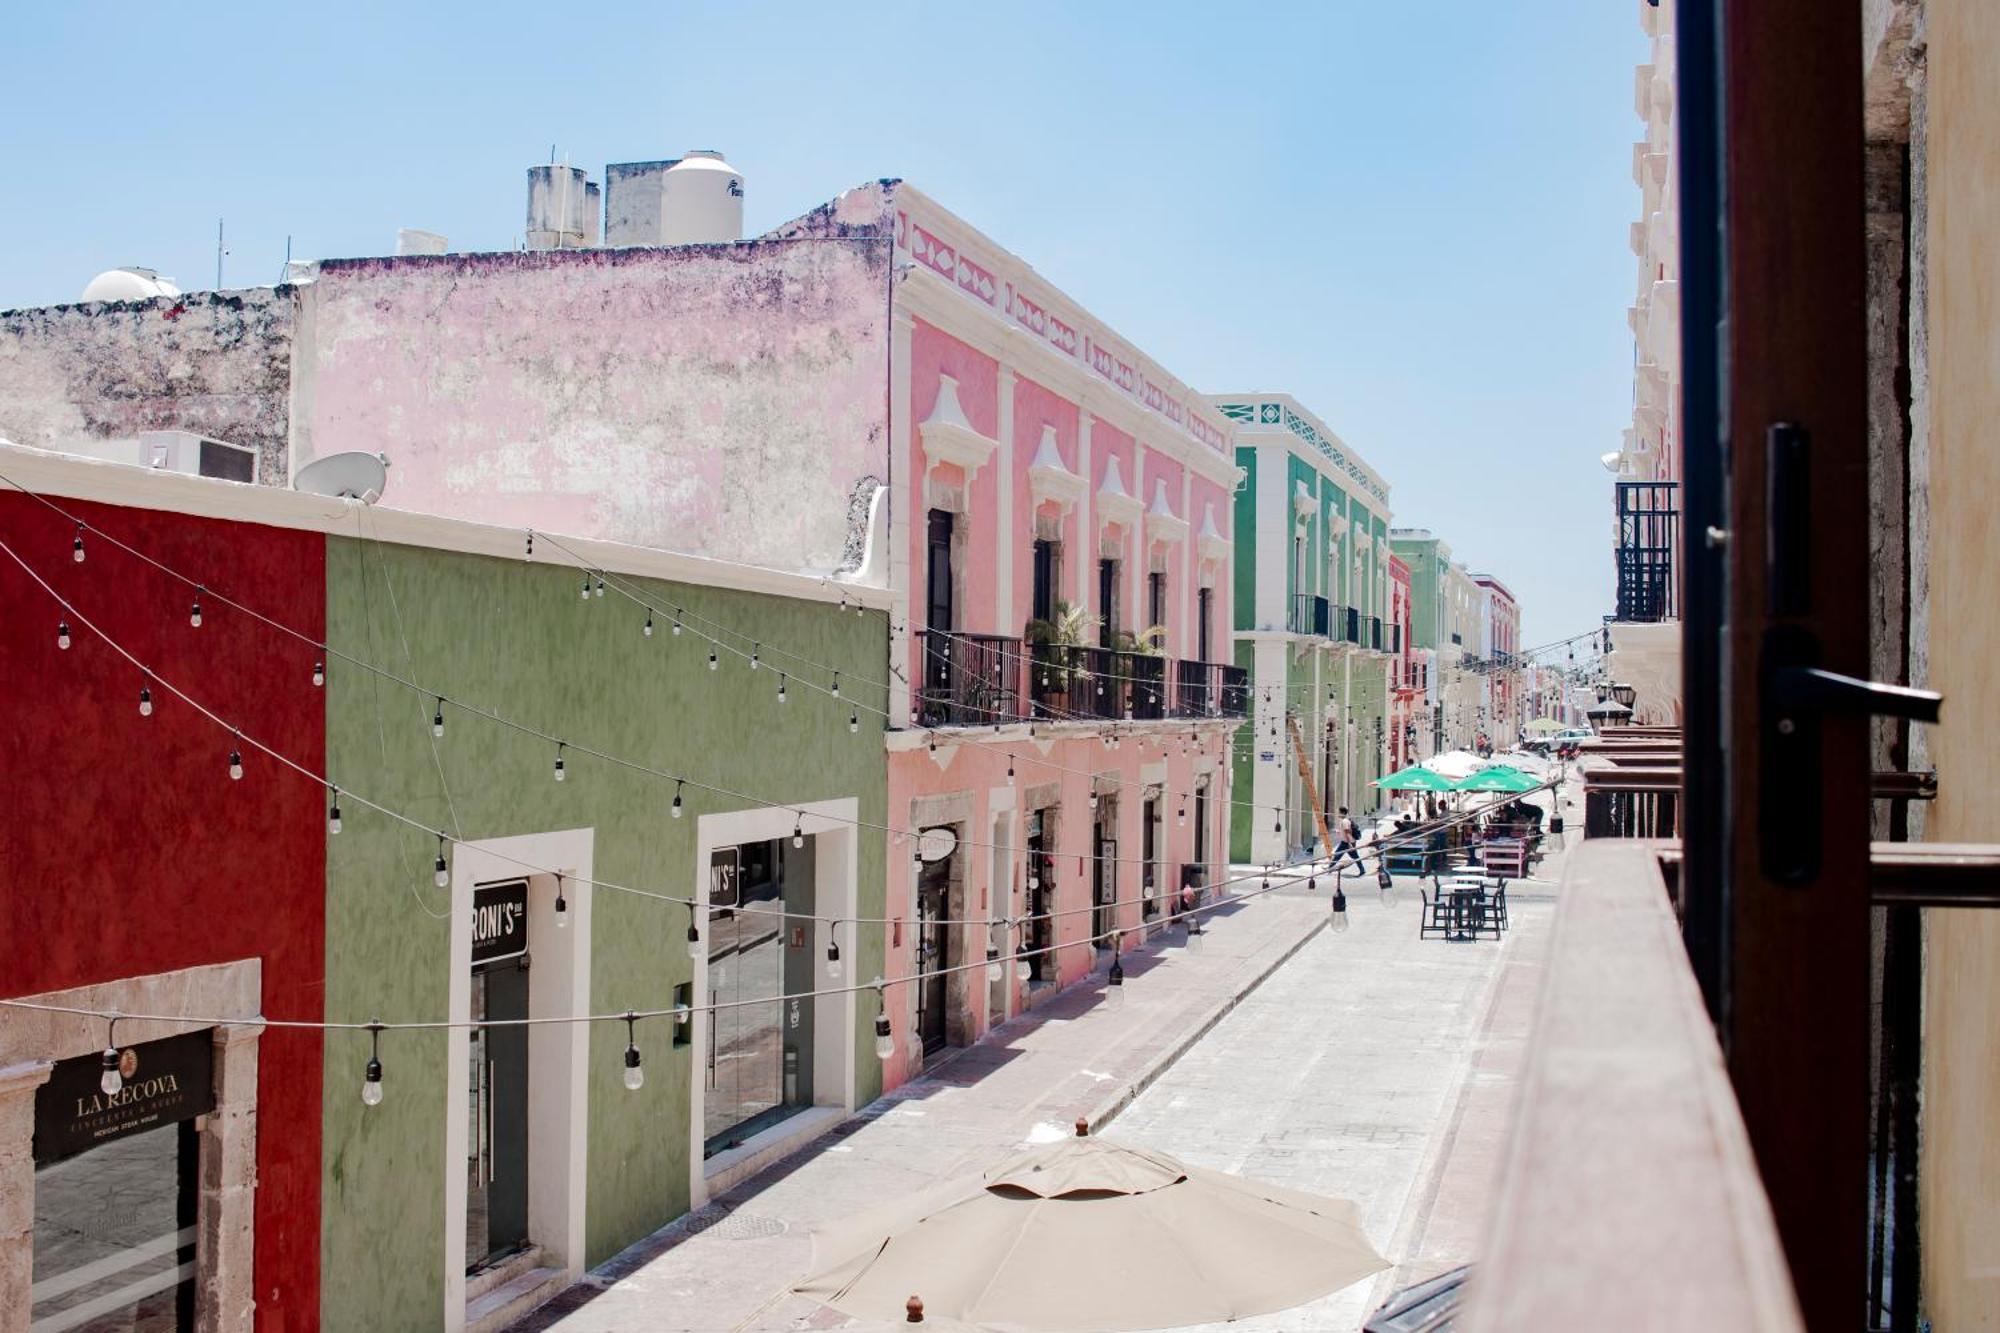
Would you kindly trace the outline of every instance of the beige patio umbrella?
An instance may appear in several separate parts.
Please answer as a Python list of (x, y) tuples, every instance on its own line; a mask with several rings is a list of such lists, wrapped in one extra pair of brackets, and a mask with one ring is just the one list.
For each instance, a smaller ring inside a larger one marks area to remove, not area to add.
[(1355, 1205), (1186, 1165), (1164, 1154), (1080, 1136), (1027, 1152), (993, 1170), (829, 1225), (814, 1232), (814, 1274), (794, 1289), (856, 1318), (904, 1323), (909, 1298), (920, 1297), (926, 1322), (1010, 1333), (1106, 1333), (1225, 1321), (1287, 1309), (1347, 1286), (1389, 1266), (1366, 1240)]

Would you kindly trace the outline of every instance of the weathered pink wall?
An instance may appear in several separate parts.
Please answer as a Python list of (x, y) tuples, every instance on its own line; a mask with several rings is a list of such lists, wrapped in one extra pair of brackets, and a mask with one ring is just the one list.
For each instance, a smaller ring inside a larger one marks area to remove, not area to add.
[(887, 482), (887, 247), (863, 235), (698, 247), (330, 260), (301, 295), (291, 429), (297, 459), (354, 449), (386, 451), (392, 463), (386, 505), (706, 554), (784, 569), (834, 570), (859, 554), (850, 500), (865, 479)]
[[(924, 616), (928, 501), (924, 489), (926, 461), (920, 424), (932, 415), (944, 376), (953, 377), (966, 418), (981, 435), (998, 438), (998, 367), (995, 361), (918, 319), (912, 328), (909, 455), (898, 472), (912, 493), (909, 502), (910, 568), (914, 585), (909, 589), (912, 624), (921, 629)], [(993, 625), (997, 606), (997, 563), (993, 557), (1001, 479), (997, 451), (993, 460), (979, 470), (966, 497), (968, 512), (957, 521), (967, 543), (960, 566), (959, 629), (969, 632), (1019, 635), (1019, 626), (1009, 629)], [(936, 480), (953, 488), (964, 486), (960, 468), (942, 467)]]
[[(1022, 374), (1015, 380), (1014, 435), (1015, 475), (1012, 481), (1015, 491), (1013, 506), (1023, 537), (1012, 550), (1014, 623), (1024, 628), (1033, 613), (1033, 570), (1034, 508), (1029, 472), (1046, 426), (1054, 425), (1058, 450), (1066, 469), (1077, 471), (1079, 411), (1076, 405)], [(1062, 521), (1060, 532), (1064, 559), (1056, 601), (1075, 603), (1076, 560), (1083, 557), (1077, 538), (1078, 516), (1074, 510)]]

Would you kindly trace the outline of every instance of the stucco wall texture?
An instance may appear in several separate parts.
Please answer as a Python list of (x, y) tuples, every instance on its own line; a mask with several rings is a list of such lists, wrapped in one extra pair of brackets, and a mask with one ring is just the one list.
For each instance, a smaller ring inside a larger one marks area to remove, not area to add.
[[(330, 644), (557, 735), (737, 791), (786, 803), (858, 796), (861, 821), (885, 821), (886, 762), (878, 722), (850, 734), (847, 709), (794, 685), (788, 705), (774, 703), (775, 669), (752, 672), (740, 660), (709, 672), (704, 645), (692, 635), (640, 634), (640, 613), (617, 597), (579, 599), (572, 569), (330, 538), (325, 561)], [(368, 775), (365, 795), (473, 841), (566, 829), (591, 829), (594, 878), (678, 895), (692, 892), (698, 816), (747, 804), (687, 788), (685, 818), (669, 818), (672, 784), (569, 753), (566, 782), (555, 784), (547, 744), (451, 709), (445, 738), (432, 742), (429, 700), (357, 672), (334, 670), (327, 683), (329, 771)], [(325, 1118), (325, 1328), (434, 1329), (442, 1317), (445, 1172), (446, 1101), (444, 1035), (425, 1031), (385, 1037), (383, 1060), (394, 1072), (394, 1095), (365, 1111), (357, 1095), (367, 1040), (357, 1033), (329, 1038)], [(430, 883), (434, 839), (354, 806), (328, 852), (325, 900), (328, 943), (327, 1016), (343, 1020), (447, 1013), (450, 972), (449, 897)], [(595, 1264), (688, 1209), (691, 1047), (671, 1047), (665, 1025), (641, 1026), (648, 1078), (640, 1094), (621, 1088), (622, 1025), (594, 1027), (588, 1061), (586, 1263)], [(770, 668), (775, 645), (839, 669), (847, 698), (883, 707), (886, 692), (861, 684), (881, 676), (887, 621), (831, 605), (630, 579), (669, 606), (759, 635)], [(592, 901), (591, 1011), (672, 1006), (674, 987), (691, 979), (682, 906), (597, 889)], [(860, 915), (882, 917), (883, 836), (863, 831), (857, 867)], [(882, 1076), (866, 1016), (856, 1026), (857, 1105), (879, 1096)], [(857, 932), (854, 977), (883, 970), (881, 932)]]
[(186, 430), (258, 449), (260, 481), (284, 485), (294, 306), (292, 287), (197, 293), (137, 302), (100, 302), (0, 312), (0, 436), (33, 447), (58, 448), (68, 441), (132, 436), (156, 428)]
[(399, 507), (723, 557), (777, 568), (819, 572), (839, 568), (849, 549), (847, 498), (866, 480), (887, 480), (888, 249), (879, 236), (865, 233), (710, 246), (329, 261), (302, 291), (290, 437), (296, 462), (341, 450), (386, 451), (393, 464), (386, 502)]

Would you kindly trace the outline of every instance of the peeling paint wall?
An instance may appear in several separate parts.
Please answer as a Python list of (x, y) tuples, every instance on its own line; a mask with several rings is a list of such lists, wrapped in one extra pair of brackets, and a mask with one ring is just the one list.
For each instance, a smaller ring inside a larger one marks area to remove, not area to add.
[(850, 543), (848, 498), (863, 478), (887, 476), (887, 247), (865, 234), (713, 246), (329, 261), (302, 295), (291, 438), (298, 461), (341, 450), (383, 450), (393, 462), (385, 504), (495, 523), (536, 527), (812, 572), (838, 569)]
[(286, 483), (285, 439), (295, 308), (291, 287), (186, 294), (148, 301), (90, 303), (0, 312), (0, 436), (34, 447), (57, 448), (78, 440), (126, 437), (150, 430), (180, 429), (258, 449), (260, 482)]

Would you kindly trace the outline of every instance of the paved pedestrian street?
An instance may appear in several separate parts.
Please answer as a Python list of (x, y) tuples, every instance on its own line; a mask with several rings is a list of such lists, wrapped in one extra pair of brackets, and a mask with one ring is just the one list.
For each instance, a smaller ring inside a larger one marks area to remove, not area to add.
[(1418, 892), (1408, 881), (1385, 907), (1370, 880), (1348, 879), (1350, 929), (1330, 932), (1327, 878), (1308, 893), (1303, 877), (1214, 921), (1203, 951), (1191, 955), (1173, 932), (1128, 959), (1128, 1002), (1119, 1010), (1102, 1004), (1095, 981), (1069, 990), (870, 1107), (829, 1136), (629, 1249), (516, 1327), (582, 1333), (615, 1330), (784, 1330), (865, 1327), (788, 1291), (811, 1265), (813, 1225), (986, 1166), (1017, 1148), (1067, 1134), (1080, 1114), (1111, 1138), (1162, 1148), (1197, 1163), (1358, 1201), (1371, 1242), (1397, 1265), (1393, 1271), (1307, 1307), (1229, 1326), (1234, 1329), (1351, 1330), (1396, 1286), (1470, 1259), (1510, 1113), (1512, 1066), (1532, 1008), (1534, 970), (1552, 918), (1555, 862), (1511, 893), (1513, 926), (1503, 943), (1418, 940)]

